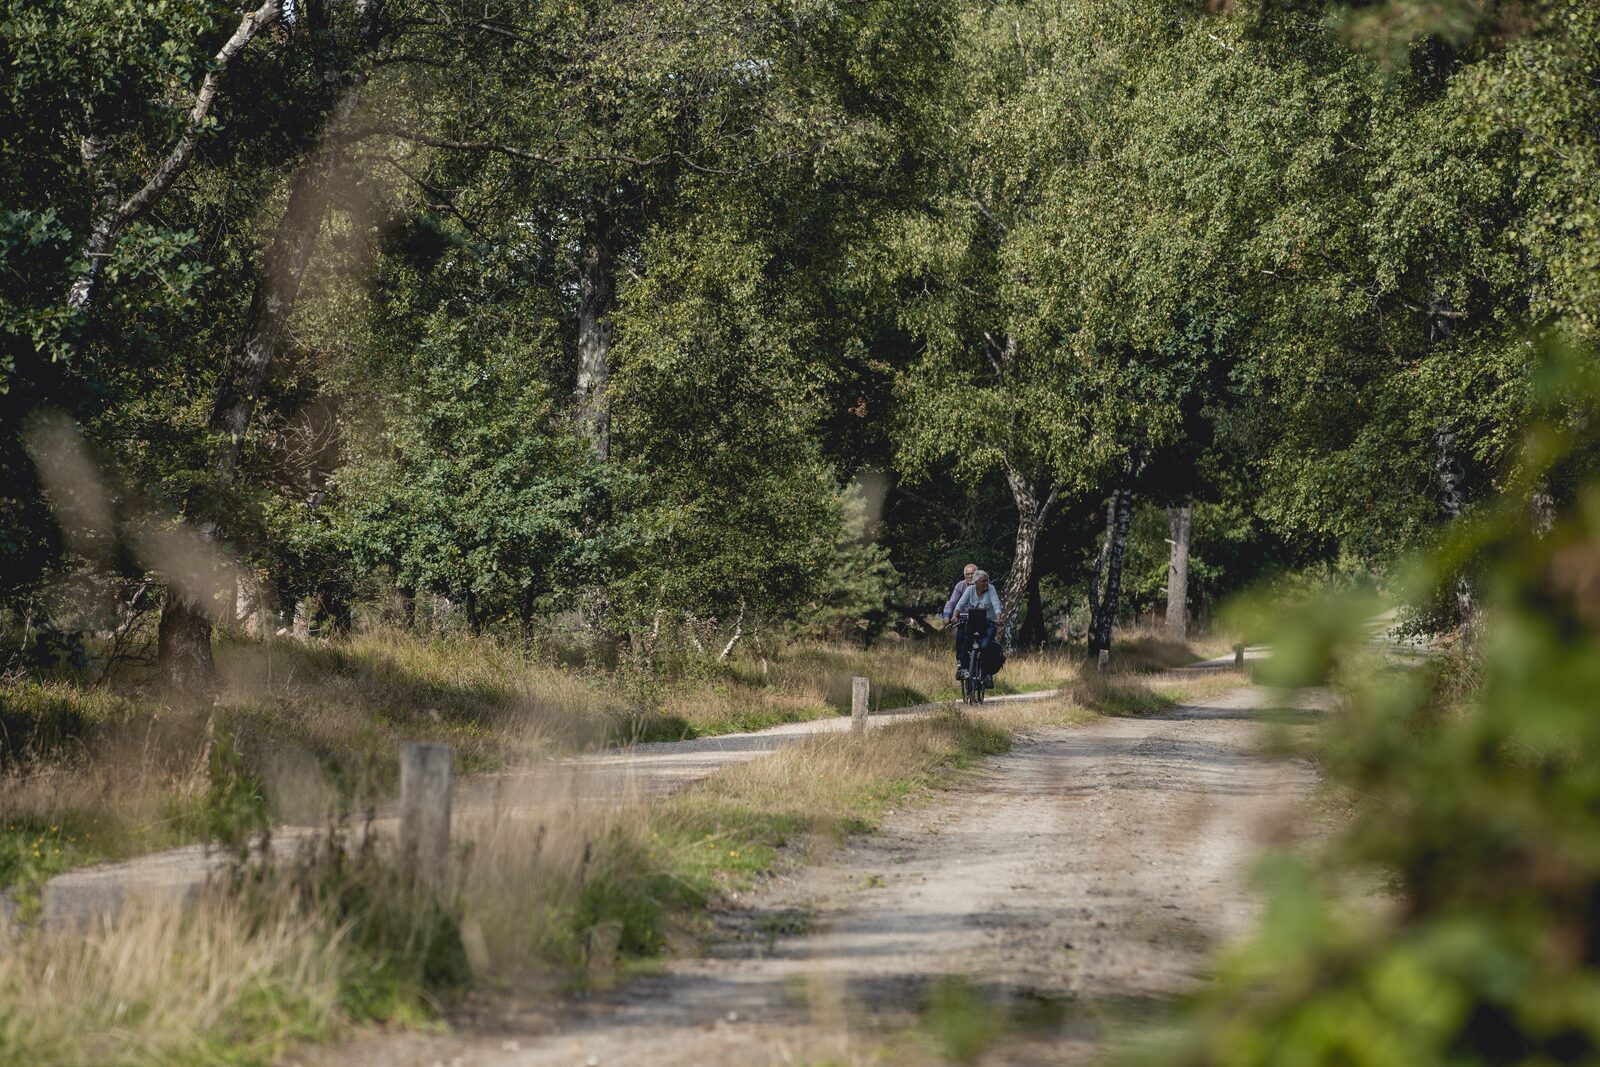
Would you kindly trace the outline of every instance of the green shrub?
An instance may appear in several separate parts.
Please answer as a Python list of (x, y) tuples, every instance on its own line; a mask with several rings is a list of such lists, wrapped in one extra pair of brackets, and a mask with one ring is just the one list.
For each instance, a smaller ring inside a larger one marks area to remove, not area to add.
[[(1414, 585), (1427, 598), (1461, 572), (1475, 575), (1482, 613), (1452, 654), (1419, 669), (1371, 668), (1353, 675), (1349, 706), (1327, 729), (1320, 751), (1332, 778), (1358, 798), (1358, 817), (1333, 848), (1314, 862), (1278, 858), (1267, 868), (1271, 900), (1260, 936), (1226, 969), (1224, 982), (1200, 1001), (1178, 1052), (1166, 1048), (1155, 1061), (1199, 1065), (1464, 1065), (1600, 1063), (1600, 486), (1574, 474), (1593, 470), (1593, 404), (1587, 418), (1571, 417), (1536, 432), (1502, 502), (1461, 524), (1421, 567)], [(1322, 683), (1340, 670), (1338, 649), (1364, 646), (1367, 604), (1332, 604), (1280, 633), (1267, 681), (1294, 686)], [(1538, 491), (1566, 504), (1552, 528), (1539, 530), (1526, 503)], [(1393, 887), (1381, 904), (1349, 900), (1354, 884)], [(1586, 393), (1567, 390), (1558, 403), (1574, 414)]]
[[(178, 832), (226, 847), (242, 856), (253, 837), (266, 831), (271, 824), (270, 812), (261, 783), (247, 765), (232, 736), (225, 732), (216, 732), (208, 747), (206, 775), (200, 793), (176, 797), (170, 804), (169, 818)], [(206, 728), (215, 731), (214, 721)]]

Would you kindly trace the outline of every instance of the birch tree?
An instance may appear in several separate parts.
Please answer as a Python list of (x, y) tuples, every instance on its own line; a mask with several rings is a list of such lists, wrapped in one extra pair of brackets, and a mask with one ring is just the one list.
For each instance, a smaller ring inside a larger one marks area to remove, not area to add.
[[(1018, 516), (1011, 565), (1001, 585), (1005, 616), (1014, 625), (1033, 578), (1038, 534), (1061, 498), (1090, 494), (1172, 417), (1159, 361), (1138, 349), (1116, 322), (1088, 312), (1095, 289), (1116, 291), (1122, 281), (1103, 265), (1114, 245), (1116, 225), (1138, 209), (1121, 201), (1108, 163), (1125, 133), (1124, 79), (1131, 75), (1125, 54), (1143, 34), (1143, 21), (1112, 5), (1019, 3), (972, 9), (963, 28), (971, 45), (947, 95), (939, 177), (927, 211), (901, 220), (896, 250), (913, 293), (904, 320), (923, 342), (923, 356), (900, 383), (905, 408), (899, 461), (909, 474), (944, 473), (965, 481), (996, 473), (1004, 477)], [(1086, 225), (1060, 225), (1076, 211)]]
[(79, 157), (95, 191), (95, 205), (79, 256), (80, 266), (64, 298), (67, 309), (76, 315), (89, 311), (103, 267), (121, 233), (129, 223), (154, 209), (187, 167), (201, 138), (214, 123), (212, 114), (227, 72), (245, 49), (282, 17), (282, 0), (264, 0), (258, 7), (247, 9), (233, 31), (209, 62), (201, 65), (205, 72), (192, 93), (192, 104), (176, 119), (177, 133), (157, 155), (159, 161), (146, 177), (132, 176), (132, 191), (126, 189), (130, 176), (128, 163), (115, 158), (113, 135), (97, 117), (93, 99), (85, 106), (84, 131), (79, 138)]

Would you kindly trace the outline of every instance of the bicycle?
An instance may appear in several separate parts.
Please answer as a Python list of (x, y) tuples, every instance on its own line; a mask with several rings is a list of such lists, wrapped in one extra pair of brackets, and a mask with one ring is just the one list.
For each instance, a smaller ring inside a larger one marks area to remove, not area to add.
[(982, 663), (983, 637), (987, 634), (988, 620), (986, 611), (974, 609), (962, 614), (962, 635), (966, 643), (966, 666), (964, 671), (962, 695), (965, 704), (980, 704), (984, 702), (987, 685)]

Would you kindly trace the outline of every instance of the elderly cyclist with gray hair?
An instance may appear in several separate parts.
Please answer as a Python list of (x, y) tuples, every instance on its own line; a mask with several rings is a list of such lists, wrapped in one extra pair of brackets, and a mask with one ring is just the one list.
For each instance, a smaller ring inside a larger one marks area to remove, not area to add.
[(958, 666), (958, 679), (963, 676), (964, 668), (963, 652), (967, 648), (969, 628), (981, 619), (981, 628), (975, 635), (985, 649), (992, 642), (996, 627), (1001, 621), (1002, 607), (998, 594), (985, 571), (978, 570), (973, 574), (971, 583), (955, 604), (955, 614), (961, 620), (956, 643), (956, 655)]
[(956, 605), (966, 590), (971, 585), (974, 575), (978, 569), (976, 563), (967, 563), (964, 568), (962, 579), (956, 583), (941, 613), (944, 620), (947, 624), (954, 618)]

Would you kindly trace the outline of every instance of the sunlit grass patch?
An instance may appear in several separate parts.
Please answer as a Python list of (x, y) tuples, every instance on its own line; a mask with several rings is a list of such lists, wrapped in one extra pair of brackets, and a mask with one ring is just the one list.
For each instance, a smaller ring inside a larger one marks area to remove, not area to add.
[(1090, 670), (1067, 688), (1067, 693), (1076, 705), (1098, 714), (1116, 716), (1157, 715), (1240, 688), (1248, 681), (1232, 671), (1200, 672), (1185, 674), (1147, 675), (1118, 671), (1102, 674)]
[(225, 1063), (250, 1067), (272, 1063), (289, 1043), (326, 1036), (338, 1023), (341, 970), (346, 964), (338, 934), (319, 919), (282, 908), (273, 914), (211, 899), (198, 907), (129, 911), (116, 922), (84, 929), (0, 931), (0, 1049), (7, 1063), (102, 1065), (106, 1067), (142, 1067), (150, 1064), (201, 1067)]

